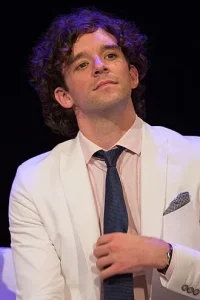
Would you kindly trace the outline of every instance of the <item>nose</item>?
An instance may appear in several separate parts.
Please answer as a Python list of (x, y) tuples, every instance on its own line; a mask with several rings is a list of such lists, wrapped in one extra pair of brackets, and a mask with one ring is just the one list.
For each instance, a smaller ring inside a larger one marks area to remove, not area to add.
[(94, 64), (93, 73), (95, 75), (97, 75), (101, 73), (108, 72), (108, 68), (104, 62), (104, 61), (101, 60), (100, 57), (96, 56), (94, 60)]

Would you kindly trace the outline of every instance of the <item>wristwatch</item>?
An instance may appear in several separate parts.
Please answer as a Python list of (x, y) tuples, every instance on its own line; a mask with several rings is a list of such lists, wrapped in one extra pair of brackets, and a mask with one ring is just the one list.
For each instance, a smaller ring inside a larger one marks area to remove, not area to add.
[(172, 258), (173, 252), (173, 247), (169, 242), (169, 251), (167, 253), (167, 259), (168, 259), (166, 267), (162, 269), (157, 269), (158, 271), (159, 272), (165, 275), (168, 269)]

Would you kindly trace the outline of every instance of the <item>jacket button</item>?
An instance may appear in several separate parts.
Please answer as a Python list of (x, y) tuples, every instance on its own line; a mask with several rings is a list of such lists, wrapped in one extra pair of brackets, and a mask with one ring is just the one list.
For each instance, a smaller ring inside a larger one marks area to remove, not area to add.
[(194, 288), (193, 287), (189, 287), (187, 290), (188, 293), (193, 293), (194, 292)]
[(188, 289), (188, 285), (184, 285), (180, 288), (184, 291), (187, 291)]
[(193, 292), (193, 295), (198, 295), (200, 292), (200, 290), (199, 289), (195, 289)]

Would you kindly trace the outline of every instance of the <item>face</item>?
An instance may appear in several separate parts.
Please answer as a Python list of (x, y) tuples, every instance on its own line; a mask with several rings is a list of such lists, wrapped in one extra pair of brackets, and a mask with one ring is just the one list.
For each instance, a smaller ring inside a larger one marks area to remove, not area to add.
[(72, 59), (70, 65), (64, 68), (63, 73), (68, 91), (64, 91), (61, 87), (55, 90), (55, 95), (56, 99), (63, 107), (68, 108), (74, 107), (76, 113), (88, 115), (91, 114), (96, 114), (110, 110), (119, 106), (124, 102), (131, 101), (131, 93), (132, 89), (136, 88), (138, 83), (138, 74), (136, 69), (133, 65), (130, 69), (126, 60), (114, 36), (101, 29), (99, 29), (92, 33), (85, 34), (78, 38), (73, 47), (72, 52)]

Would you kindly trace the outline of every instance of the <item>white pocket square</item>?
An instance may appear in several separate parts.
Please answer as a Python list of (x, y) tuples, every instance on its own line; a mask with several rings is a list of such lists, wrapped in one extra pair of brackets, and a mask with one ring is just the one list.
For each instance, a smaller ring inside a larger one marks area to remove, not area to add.
[(179, 209), (190, 202), (190, 196), (188, 192), (183, 192), (179, 194), (178, 194), (174, 200), (169, 204), (168, 208), (164, 211), (163, 216), (172, 212)]

